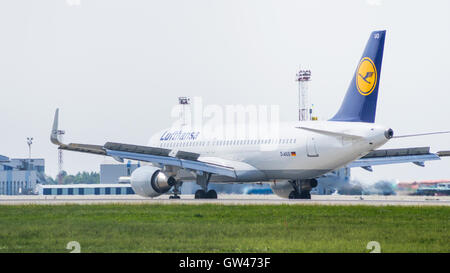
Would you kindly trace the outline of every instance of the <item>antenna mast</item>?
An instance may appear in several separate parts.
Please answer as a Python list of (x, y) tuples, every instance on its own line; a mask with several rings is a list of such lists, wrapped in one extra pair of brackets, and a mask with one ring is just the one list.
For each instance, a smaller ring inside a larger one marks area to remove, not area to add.
[[(62, 184), (63, 182), (63, 178), (62, 174), (63, 168), (63, 151), (62, 149), (58, 149), (58, 184)], [(58, 138), (62, 143), (63, 134), (64, 136), (65, 132), (64, 130), (58, 130), (57, 133)]]

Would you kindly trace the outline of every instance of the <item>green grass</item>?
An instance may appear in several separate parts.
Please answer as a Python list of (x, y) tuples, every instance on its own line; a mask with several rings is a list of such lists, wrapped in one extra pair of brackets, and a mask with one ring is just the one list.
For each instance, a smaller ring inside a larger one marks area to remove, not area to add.
[(450, 207), (411, 207), (389, 206), (384, 207), (356, 206), (260, 205), (235, 206), (209, 205), (62, 205), (0, 206), (0, 252), (70, 252), (64, 248), (69, 241), (79, 241), (82, 252), (368, 252), (366, 246), (369, 241), (379, 241), (382, 252), (450, 252), (450, 236), (448, 227), (450, 222)]

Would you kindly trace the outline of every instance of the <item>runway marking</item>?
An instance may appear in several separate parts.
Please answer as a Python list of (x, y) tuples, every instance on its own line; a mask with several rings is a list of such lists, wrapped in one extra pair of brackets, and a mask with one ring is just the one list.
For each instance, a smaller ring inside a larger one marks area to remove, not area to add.
[(394, 205), (401, 206), (450, 206), (450, 196), (431, 197), (427, 196), (329, 196), (331, 195), (323, 196), (313, 195), (311, 200), (301, 200), (283, 199), (273, 195), (219, 195), (219, 199), (194, 199), (194, 195), (181, 195), (181, 199), (169, 199), (167, 194), (157, 198), (149, 199), (137, 196), (53, 196), (0, 196), (0, 205), (9, 205), (46, 204), (52, 205), (75, 204), (169, 204), (190, 204), (194, 205), (207, 204), (230, 205), (309, 205), (357, 205), (380, 206)]

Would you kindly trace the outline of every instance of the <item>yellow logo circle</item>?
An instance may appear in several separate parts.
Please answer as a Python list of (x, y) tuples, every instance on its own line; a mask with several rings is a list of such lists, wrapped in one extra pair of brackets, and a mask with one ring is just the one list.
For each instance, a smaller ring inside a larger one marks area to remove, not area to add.
[(361, 60), (356, 73), (357, 73), (356, 78), (356, 85), (358, 90), (360, 94), (366, 96), (372, 93), (372, 92), (375, 88), (377, 81), (377, 73), (376, 68), (374, 63), (370, 58), (366, 57)]

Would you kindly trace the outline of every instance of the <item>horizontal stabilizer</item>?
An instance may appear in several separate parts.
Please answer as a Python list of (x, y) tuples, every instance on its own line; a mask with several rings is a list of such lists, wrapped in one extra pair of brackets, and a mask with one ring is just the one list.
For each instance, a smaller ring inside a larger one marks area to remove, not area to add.
[(450, 131), (441, 131), (439, 132), (433, 132), (425, 133), (413, 134), (407, 135), (395, 136), (392, 138), (402, 138), (411, 137), (422, 136), (431, 135), (442, 134), (446, 134), (450, 133)]
[(450, 156), (450, 151), (438, 151), (436, 154), (440, 157), (445, 157)]
[(440, 160), (439, 154), (435, 153), (431, 153), (429, 147), (417, 147), (413, 148), (387, 149), (382, 149), (373, 151), (369, 153), (365, 156), (361, 158), (350, 163), (348, 167), (363, 167), (378, 165), (383, 165), (403, 163), (413, 163), (419, 166), (423, 166), (425, 161)]

